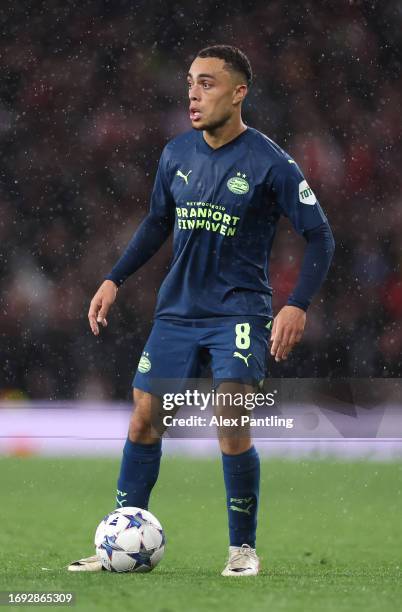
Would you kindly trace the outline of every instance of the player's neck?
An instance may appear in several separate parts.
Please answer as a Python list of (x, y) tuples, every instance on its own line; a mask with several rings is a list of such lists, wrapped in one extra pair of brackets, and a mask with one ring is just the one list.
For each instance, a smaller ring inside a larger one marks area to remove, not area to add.
[(238, 136), (248, 128), (242, 121), (241, 117), (236, 117), (235, 121), (226, 123), (226, 124), (213, 130), (203, 130), (203, 137), (209, 146), (215, 149), (220, 147), (235, 139)]

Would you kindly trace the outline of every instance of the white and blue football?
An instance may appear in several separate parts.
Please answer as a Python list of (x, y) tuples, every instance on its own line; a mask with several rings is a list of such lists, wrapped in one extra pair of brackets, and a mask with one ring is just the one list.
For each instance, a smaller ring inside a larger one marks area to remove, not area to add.
[(105, 569), (112, 572), (149, 572), (159, 563), (164, 554), (165, 538), (162, 526), (153, 514), (146, 510), (135, 507), (122, 507), (108, 514), (101, 522), (97, 528), (95, 535), (95, 541), (96, 553), (99, 557)]

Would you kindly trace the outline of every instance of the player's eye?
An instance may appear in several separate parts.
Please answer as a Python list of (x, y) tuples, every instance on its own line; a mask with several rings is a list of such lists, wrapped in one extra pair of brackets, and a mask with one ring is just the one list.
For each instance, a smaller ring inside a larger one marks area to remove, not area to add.
[(211, 84), (207, 82), (203, 82), (202, 85), (203, 88), (205, 89), (209, 89), (211, 86)]

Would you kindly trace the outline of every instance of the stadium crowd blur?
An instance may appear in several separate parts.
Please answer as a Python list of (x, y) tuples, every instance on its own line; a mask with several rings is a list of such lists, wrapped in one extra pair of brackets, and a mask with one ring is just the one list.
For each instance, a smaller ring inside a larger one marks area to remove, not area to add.
[[(146, 213), (160, 151), (169, 138), (190, 128), (185, 74), (197, 50), (209, 44), (223, 43), (239, 45), (249, 56), (256, 76), (245, 107), (245, 122), (265, 133), (287, 150), (299, 163), (327, 213), (336, 238), (336, 255), (326, 284), (310, 309), (305, 338), (285, 364), (270, 363), (272, 377), (402, 377), (401, 167), (402, 91), (400, 78), (402, 14), (398, 0), (381, 3), (296, 3), (254, 1), (172, 3), (115, 1), (72, 3), (53, 1), (15, 3), (8, 13), (1, 7), (3, 27), (0, 54), (1, 215), (0, 220), (1, 313), (0, 318), (1, 397), (104, 399), (128, 399), (132, 377), (151, 325), (157, 290), (170, 262), (170, 243), (120, 289), (117, 302), (109, 315), (109, 327), (95, 339), (86, 323), (89, 300)], [(304, 244), (284, 218), (276, 239), (271, 266), (275, 311), (284, 303), (296, 280)]]

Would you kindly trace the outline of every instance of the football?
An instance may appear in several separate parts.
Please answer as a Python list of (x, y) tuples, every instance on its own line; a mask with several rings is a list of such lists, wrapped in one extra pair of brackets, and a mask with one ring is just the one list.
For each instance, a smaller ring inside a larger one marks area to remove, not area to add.
[(96, 530), (95, 541), (96, 552), (106, 570), (113, 572), (149, 572), (159, 563), (164, 554), (165, 538), (162, 526), (155, 516), (148, 511), (137, 507), (123, 507), (110, 513), (101, 521)]

